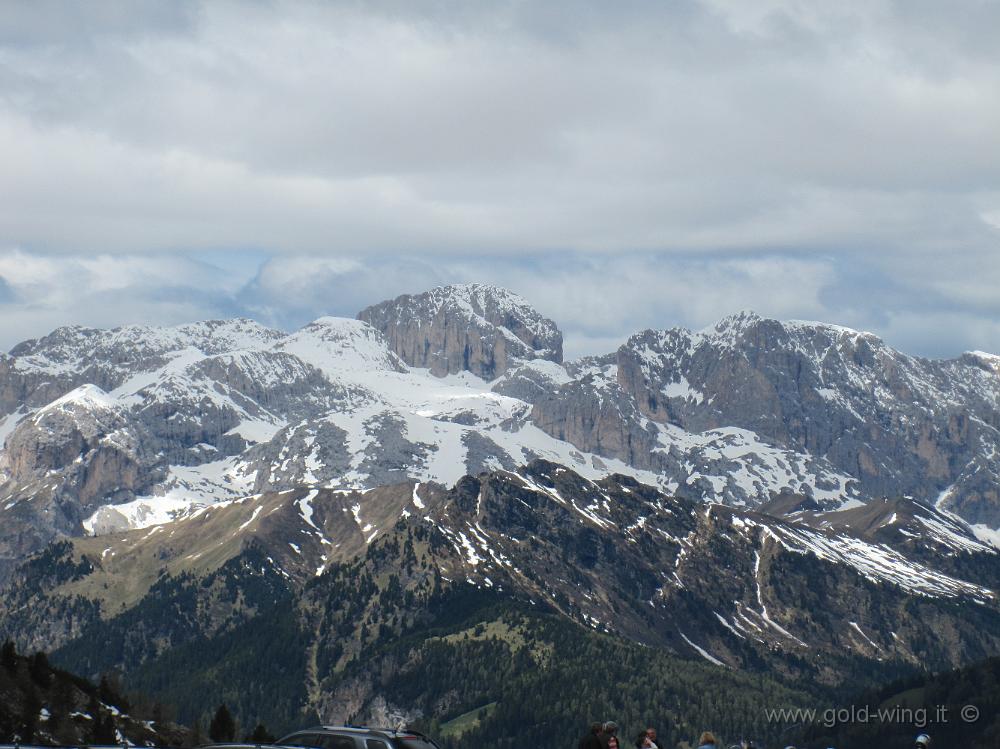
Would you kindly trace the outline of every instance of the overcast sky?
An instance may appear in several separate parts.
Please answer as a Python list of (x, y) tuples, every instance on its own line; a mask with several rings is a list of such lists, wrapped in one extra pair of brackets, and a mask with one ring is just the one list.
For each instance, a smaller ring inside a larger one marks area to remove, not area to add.
[(211, 2), (29, 2), (0, 7), (0, 349), (64, 324), (172, 323), (243, 314), (291, 328), (323, 313), (351, 315), (382, 298), (458, 280), (499, 283), (519, 292), (564, 328), (569, 355), (609, 350), (637, 328), (678, 326), (701, 327), (743, 307), (781, 318), (821, 319), (874, 331), (905, 352), (944, 357), (967, 349), (1000, 350), (1000, 2), (922, 0), (682, 0), (675, 2)]

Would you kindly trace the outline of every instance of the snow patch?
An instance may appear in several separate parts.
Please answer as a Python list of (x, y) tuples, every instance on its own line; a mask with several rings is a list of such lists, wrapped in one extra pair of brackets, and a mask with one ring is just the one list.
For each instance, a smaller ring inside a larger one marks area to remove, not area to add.
[(690, 646), (704, 658), (715, 665), (726, 667), (725, 664), (721, 661), (713, 656), (690, 640), (685, 634), (680, 633), (685, 642)]

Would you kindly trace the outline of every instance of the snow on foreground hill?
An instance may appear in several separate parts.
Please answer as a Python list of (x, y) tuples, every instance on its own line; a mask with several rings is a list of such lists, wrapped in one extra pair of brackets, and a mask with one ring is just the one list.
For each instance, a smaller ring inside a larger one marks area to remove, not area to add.
[(988, 530), (1000, 526), (1000, 499), (991, 496), (988, 477), (997, 475), (998, 376), (981, 354), (949, 362), (927, 362), (894, 352), (873, 336), (831, 326), (771, 321), (743, 313), (697, 335), (677, 329), (639, 333), (612, 355), (562, 364), (559, 330), (514, 294), (472, 284), (398, 298), (360, 313), (374, 323), (325, 316), (288, 335), (247, 320), (212, 321), (170, 328), (59, 329), (47, 337), (21, 344), (0, 359), (1, 515), (11, 533), (0, 539), (0, 568), (58, 536), (152, 525), (211, 503), (304, 486), (360, 490), (410, 479), (451, 485), (463, 475), (521, 466), (539, 457), (564, 465), (591, 479), (619, 472), (678, 495), (736, 505), (758, 505), (784, 490), (809, 495), (825, 510), (854, 506), (874, 496), (913, 493), (915, 480)]

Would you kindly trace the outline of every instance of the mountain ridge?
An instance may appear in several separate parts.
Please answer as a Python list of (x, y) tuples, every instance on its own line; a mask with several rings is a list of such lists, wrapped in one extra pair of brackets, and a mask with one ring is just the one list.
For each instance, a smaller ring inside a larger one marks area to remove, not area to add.
[[(470, 284), (397, 298), (380, 306), (382, 317), (424, 331), (464, 329), (466, 337), (440, 339), (445, 370), (421, 369), (393, 350), (385, 334), (362, 321), (324, 317), (288, 335), (242, 318), (163, 328), (128, 326), (107, 331), (72, 327), (20, 344), (0, 361), (0, 437), (0, 513), (19, 515), (30, 539), (0, 552), (10, 560), (55, 537), (151, 518), (224, 499), (305, 483), (365, 488), (407, 477), (451, 483), (467, 472), (519, 465), (541, 456), (599, 475), (622, 471), (680, 494), (736, 504), (764, 502), (780, 490), (805, 491), (832, 504), (900, 493), (938, 500), (990, 536), (1000, 525), (1000, 498), (991, 477), (1000, 476), (1000, 462), (991, 448), (1000, 434), (1000, 380), (982, 355), (927, 361), (897, 353), (874, 336), (827, 324), (781, 323), (744, 310), (698, 333), (678, 328), (636, 333), (612, 355), (561, 364), (561, 333), (510, 291)], [(66, 397), (77, 401), (58, 427), (31, 430), (39, 415)], [(487, 360), (468, 351), (469, 334), (488, 342), (489, 380), (482, 379)], [(513, 327), (541, 348), (506, 351)], [(103, 425), (88, 443), (74, 420)], [(57, 445), (44, 466), (36, 455), (42, 441)], [(129, 435), (125, 449), (115, 448), (114, 429)], [(98, 415), (99, 406), (122, 421)], [(92, 515), (109, 505), (100, 523)]]

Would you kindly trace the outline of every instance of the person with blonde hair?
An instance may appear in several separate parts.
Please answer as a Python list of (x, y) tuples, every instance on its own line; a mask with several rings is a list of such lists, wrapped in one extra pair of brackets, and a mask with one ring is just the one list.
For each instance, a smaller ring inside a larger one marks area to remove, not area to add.
[(700, 736), (698, 749), (716, 749), (716, 740), (713, 734), (709, 731), (705, 731)]

